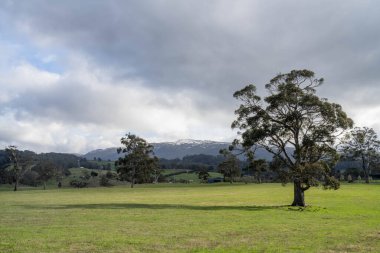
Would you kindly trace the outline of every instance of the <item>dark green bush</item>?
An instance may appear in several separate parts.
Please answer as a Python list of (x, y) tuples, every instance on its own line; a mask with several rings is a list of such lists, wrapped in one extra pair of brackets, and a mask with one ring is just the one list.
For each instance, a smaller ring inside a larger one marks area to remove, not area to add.
[(79, 179), (74, 179), (70, 181), (70, 185), (77, 188), (83, 188), (87, 186), (88, 185), (88, 181), (87, 180)]
[(100, 186), (106, 186), (104, 187), (111, 186), (113, 185), (111, 184), (108, 177), (106, 176), (108, 175), (102, 175), (100, 178), (99, 182)]

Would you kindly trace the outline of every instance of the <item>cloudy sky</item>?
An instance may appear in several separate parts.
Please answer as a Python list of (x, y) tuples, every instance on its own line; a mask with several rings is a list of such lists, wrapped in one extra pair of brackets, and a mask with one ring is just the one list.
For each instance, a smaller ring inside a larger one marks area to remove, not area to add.
[(54, 151), (83, 153), (93, 149), (118, 145), (120, 137), (127, 132), (133, 132), (150, 141), (171, 141), (185, 138), (229, 141), (235, 136), (230, 127), (237, 104), (232, 97), (232, 93), (250, 83), (256, 84), (261, 91), (266, 82), (280, 72), (285, 73), (293, 69), (310, 69), (326, 80), (318, 94), (340, 104), (358, 126), (369, 126), (380, 132), (380, 5), (379, 1), (359, 0), (292, 1), (196, 0), (83, 1), (3, 0), (0, 5), (0, 147), (12, 144), (39, 152)]

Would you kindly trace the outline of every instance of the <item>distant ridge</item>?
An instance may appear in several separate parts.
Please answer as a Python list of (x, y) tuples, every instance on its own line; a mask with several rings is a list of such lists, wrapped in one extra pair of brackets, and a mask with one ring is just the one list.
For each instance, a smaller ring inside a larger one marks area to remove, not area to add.
[[(205, 154), (210, 155), (218, 155), (220, 149), (227, 148), (231, 144), (227, 142), (221, 142), (206, 140), (181, 139), (174, 142), (169, 142), (153, 143), (155, 155), (160, 158), (171, 159), (182, 158), (187, 155)], [(89, 152), (82, 156), (87, 159), (91, 160), (95, 158), (100, 158), (103, 160), (109, 160), (113, 161), (118, 159), (119, 155), (117, 152), (117, 147), (110, 148), (102, 149), (97, 149)]]
[[(181, 159), (185, 156), (202, 154), (215, 156), (219, 155), (219, 150), (227, 148), (232, 143), (226, 142), (222, 142), (206, 140), (181, 139), (174, 142), (167, 142), (153, 143), (155, 155), (160, 158), (169, 159)], [(82, 156), (87, 159), (91, 160), (95, 158), (100, 158), (103, 160), (109, 160), (114, 161), (118, 159), (119, 155), (115, 146), (111, 148), (101, 149), (97, 149), (89, 152)], [(271, 160), (272, 155), (264, 150), (260, 149), (256, 151), (256, 157), (262, 159)]]

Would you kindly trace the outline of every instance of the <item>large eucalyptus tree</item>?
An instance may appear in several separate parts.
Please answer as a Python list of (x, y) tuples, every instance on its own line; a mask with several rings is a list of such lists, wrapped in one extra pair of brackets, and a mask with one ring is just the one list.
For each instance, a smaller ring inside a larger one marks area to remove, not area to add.
[(255, 85), (249, 85), (234, 93), (234, 97), (241, 101), (241, 105), (235, 112), (237, 118), (232, 124), (232, 128), (238, 128), (241, 136), (235, 143), (241, 145), (247, 150), (253, 147), (263, 148), (272, 154), (279, 173), (284, 183), (294, 182), (294, 195), (293, 206), (305, 206), (304, 192), (313, 186), (318, 186), (322, 181), (325, 188), (339, 189), (339, 182), (330, 175), (330, 168), (337, 161), (339, 156), (335, 148), (336, 138), (345, 130), (352, 127), (353, 122), (342, 109), (340, 105), (328, 102), (329, 100), (316, 96), (316, 88), (323, 84), (323, 79), (315, 78), (314, 72), (307, 70), (294, 70), (289, 73), (276, 75), (265, 87), (268, 94), (263, 100), (258, 95)]

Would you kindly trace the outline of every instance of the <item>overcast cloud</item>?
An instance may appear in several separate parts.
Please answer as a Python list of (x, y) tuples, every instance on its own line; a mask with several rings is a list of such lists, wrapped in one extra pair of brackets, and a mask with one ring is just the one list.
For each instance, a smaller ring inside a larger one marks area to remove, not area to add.
[(205, 139), (227, 141), (233, 139), (234, 133), (230, 128), (236, 105), (231, 93), (250, 83), (256, 84), (261, 92), (264, 84), (278, 73), (303, 68), (311, 69), (326, 81), (319, 91), (320, 95), (341, 104), (358, 126), (369, 126), (380, 132), (380, 105), (378, 97), (380, 93), (380, 3), (376, 1), (281, 1), (177, 1), (144, 0), (138, 1), (1, 1), (0, 10), (0, 146), (15, 144), (23, 148), (37, 151), (86, 152), (92, 149), (118, 145), (120, 137), (127, 132), (137, 133), (150, 141), (170, 141), (182, 138)]

